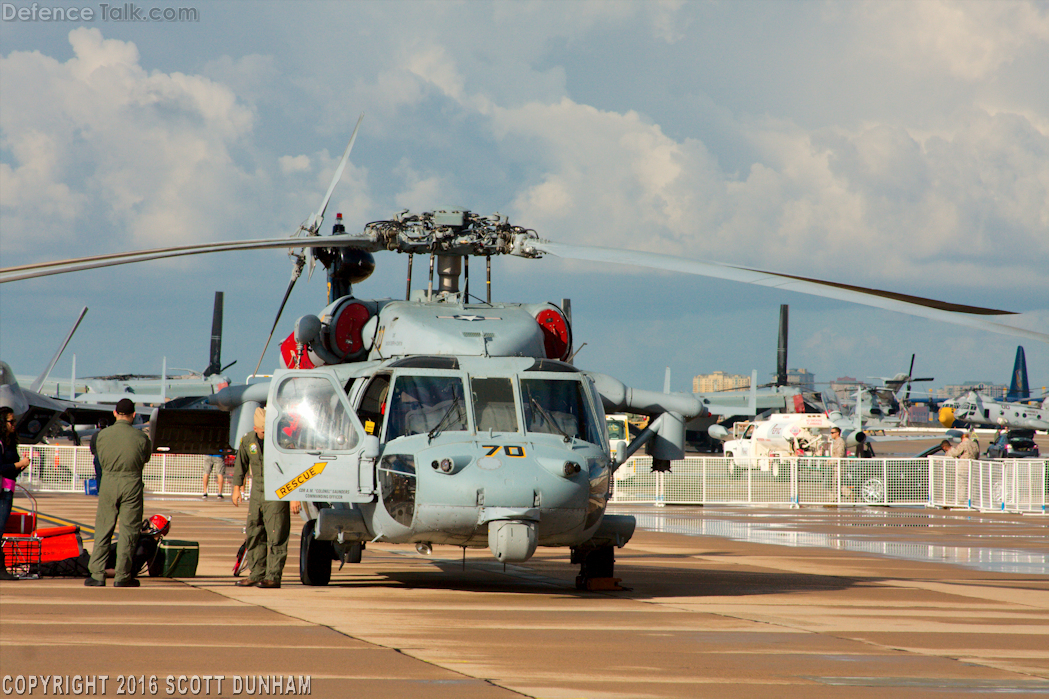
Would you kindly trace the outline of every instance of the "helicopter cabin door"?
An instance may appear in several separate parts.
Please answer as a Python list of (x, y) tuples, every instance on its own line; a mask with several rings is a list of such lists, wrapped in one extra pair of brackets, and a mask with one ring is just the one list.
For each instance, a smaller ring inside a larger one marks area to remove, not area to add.
[(369, 502), (374, 499), (374, 463), (378, 451), (376, 438), (367, 436), (345, 393), (332, 373), (322, 368), (306, 370), (282, 370), (275, 373), (270, 385), (267, 409), (264, 465), (266, 499), (281, 501), (340, 502), (354, 503)]

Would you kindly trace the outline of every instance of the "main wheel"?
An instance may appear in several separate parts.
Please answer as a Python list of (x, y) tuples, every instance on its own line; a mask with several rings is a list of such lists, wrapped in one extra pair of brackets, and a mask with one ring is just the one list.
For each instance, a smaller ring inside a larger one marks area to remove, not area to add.
[(314, 532), (316, 520), (310, 520), (304, 524), (301, 536), (299, 568), (300, 566), (300, 581), (306, 586), (323, 586), (328, 584), (330, 580), (333, 555), (333, 549), (330, 541), (320, 541), (315, 539)]

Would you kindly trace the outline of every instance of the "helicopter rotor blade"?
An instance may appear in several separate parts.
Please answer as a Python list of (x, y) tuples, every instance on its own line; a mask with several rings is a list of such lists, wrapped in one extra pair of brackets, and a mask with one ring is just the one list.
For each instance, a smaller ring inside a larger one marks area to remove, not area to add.
[[(353, 148), (359, 128), (364, 116), (362, 112), (351, 135), (350, 139), (319, 208), (309, 221), (308, 225), (300, 227), (300, 231), (305, 231), (307, 236), (319, 236), (321, 227), (329, 203), (335, 188), (341, 179)], [(305, 248), (306, 263), (308, 267), (307, 278), (309, 282), (311, 278), (316, 265), (316, 259), (311, 248)]]
[(299, 257), (294, 268), (293, 272), (281, 303), (279, 307), (270, 332), (268, 336), (253, 375), (257, 375), (265, 356), (266, 352), (274, 334), (280, 318), (295, 284), (300, 276), (304, 266), (304, 261), (302, 257)]
[(841, 300), (997, 333), (1024, 337), (1049, 343), (1049, 334), (1042, 333), (987, 320), (980, 316), (1018, 315), (1014, 312), (958, 304), (893, 292), (867, 288), (787, 274), (713, 262), (703, 262), (653, 253), (563, 244), (540, 240), (529, 240), (526, 245), (530, 249), (568, 259), (629, 265), (718, 278)]
[(912, 356), (907, 376), (906, 390), (904, 400), (905, 402), (909, 401), (910, 394), (911, 390), (911, 385), (913, 374), (913, 368), (915, 360), (916, 353), (912, 353)]
[(335, 188), (342, 176), (355, 142), (359, 128), (364, 116), (362, 112), (354, 129), (350, 139), (320, 207), (316, 216), (317, 221), (316, 226), (311, 228), (314, 234), (318, 231)]
[[(272, 238), (199, 244), (118, 253), (15, 266), (0, 269), (0, 284), (52, 275), (155, 260), (218, 252), (289, 248), (303, 248), (302, 238)], [(326, 247), (359, 247), (369, 250), (375, 249), (374, 242), (370, 239), (352, 235), (327, 237), (324, 242)]]

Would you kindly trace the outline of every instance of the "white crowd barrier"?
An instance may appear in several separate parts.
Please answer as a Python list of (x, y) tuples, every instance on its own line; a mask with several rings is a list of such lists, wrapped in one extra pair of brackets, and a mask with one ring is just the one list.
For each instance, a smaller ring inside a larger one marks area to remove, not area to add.
[[(19, 477), (18, 482), (30, 490), (40, 492), (85, 492), (85, 481), (95, 477), (92, 455), (88, 447), (41, 445), (19, 445), (19, 451), (24, 455), (32, 454), (32, 465)], [(154, 453), (142, 473), (146, 493), (161, 495), (201, 495), (203, 468), (206, 457), (201, 455), (167, 454)], [(217, 480), (213, 474), (209, 481), (209, 493), (217, 494)], [(227, 478), (224, 490), (225, 494), (231, 493), (231, 484)]]
[(786, 505), (863, 505), (908, 506), (921, 505), (1046, 514), (1049, 483), (1046, 460), (973, 461), (941, 458), (909, 459), (905, 458), (841, 459), (807, 457), (745, 460), (721, 457), (689, 457), (672, 463), (670, 473), (652, 473), (650, 457), (642, 456), (632, 458), (613, 475), (612, 503)]
[[(635, 456), (614, 473), (611, 502), (625, 503), (772, 505), (919, 505), (1047, 514), (1049, 483), (1049, 460), (1037, 459), (985, 461), (938, 458), (909, 459), (905, 458), (842, 459), (809, 457), (758, 459), (751, 463), (724, 457), (691, 457), (672, 462), (670, 473), (651, 472), (651, 457)], [(87, 447), (36, 445), (18, 447), (23, 454), (33, 453), (32, 465), (18, 481), (31, 490), (42, 492), (85, 492), (84, 481), (94, 477), (92, 457)], [(161, 495), (200, 495), (204, 455), (154, 454), (143, 473), (146, 492)], [(216, 493), (216, 478), (209, 479), (210, 493)], [(225, 493), (232, 489), (227, 478)]]

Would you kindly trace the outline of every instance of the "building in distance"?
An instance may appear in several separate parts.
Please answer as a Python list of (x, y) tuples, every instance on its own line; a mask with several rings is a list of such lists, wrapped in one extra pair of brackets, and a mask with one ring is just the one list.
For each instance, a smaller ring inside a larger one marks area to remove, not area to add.
[(698, 375), (693, 378), (693, 393), (700, 393), (750, 389), (751, 376), (731, 375), (721, 371), (716, 371), (710, 374)]

